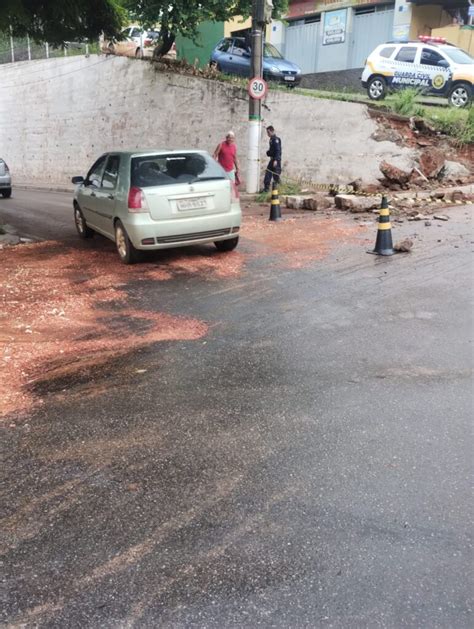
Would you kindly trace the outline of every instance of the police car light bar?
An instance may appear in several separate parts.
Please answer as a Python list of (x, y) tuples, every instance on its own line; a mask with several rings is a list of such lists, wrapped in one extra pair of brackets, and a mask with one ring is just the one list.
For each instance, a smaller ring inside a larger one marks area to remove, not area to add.
[(423, 35), (422, 35), (418, 38), (421, 42), (426, 43), (433, 43), (446, 44), (447, 40), (443, 37), (434, 37)]

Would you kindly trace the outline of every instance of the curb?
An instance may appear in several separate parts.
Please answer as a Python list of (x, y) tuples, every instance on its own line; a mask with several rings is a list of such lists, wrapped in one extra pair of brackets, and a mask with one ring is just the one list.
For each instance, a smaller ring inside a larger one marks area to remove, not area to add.
[(45, 192), (51, 192), (74, 193), (74, 187), (56, 186), (46, 186), (31, 184), (33, 185), (23, 184), (14, 184), (13, 187), (14, 189), (27, 190), (35, 190)]

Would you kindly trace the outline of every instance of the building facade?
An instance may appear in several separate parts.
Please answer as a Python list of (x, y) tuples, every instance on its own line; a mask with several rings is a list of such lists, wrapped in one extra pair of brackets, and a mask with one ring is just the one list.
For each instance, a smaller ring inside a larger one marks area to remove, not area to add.
[(461, 26), (469, 21), (469, 0), (291, 0), (285, 22), (272, 25), (271, 40), (288, 59), (300, 65), (304, 74), (352, 69), (362, 67), (367, 56), (377, 45), (389, 41), (407, 41), (422, 35), (433, 35), (437, 29), (450, 28), (450, 43), (466, 46), (464, 42), (469, 42), (470, 38), (460, 36)]

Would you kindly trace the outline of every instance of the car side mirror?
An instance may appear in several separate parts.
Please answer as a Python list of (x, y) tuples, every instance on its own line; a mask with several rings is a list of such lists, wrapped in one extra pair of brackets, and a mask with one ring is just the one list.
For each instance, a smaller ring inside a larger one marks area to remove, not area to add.
[(73, 178), (72, 176), (71, 182), (76, 185), (79, 184), (84, 183), (84, 178), (81, 176), (74, 176)]
[(441, 60), (439, 60), (437, 65), (440, 67), (447, 68), (451, 67), (450, 66), (449, 62), (447, 60), (443, 59)]

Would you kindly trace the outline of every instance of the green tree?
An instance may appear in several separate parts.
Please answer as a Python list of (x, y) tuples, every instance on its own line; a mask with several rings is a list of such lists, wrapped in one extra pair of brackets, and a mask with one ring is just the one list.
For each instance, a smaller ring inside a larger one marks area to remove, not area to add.
[(123, 7), (121, 0), (2, 0), (0, 11), (0, 31), (14, 36), (23, 37), (28, 34), (34, 41), (45, 42), (58, 46), (68, 41), (78, 41), (86, 39), (95, 40), (102, 32), (108, 37), (113, 37), (119, 34), (123, 24), (127, 19), (127, 14)]
[[(161, 41), (154, 51), (155, 56), (162, 55), (169, 51), (177, 33), (193, 39), (198, 35), (197, 27), (201, 23), (207, 21), (225, 21), (236, 16), (248, 17), (252, 11), (252, 0), (203, 0), (199, 2), (192, 0), (123, 0), (125, 6), (128, 10), (131, 18), (145, 27), (150, 27), (159, 24), (161, 33)], [(288, 0), (273, 0), (274, 9), (273, 16), (278, 17), (284, 13), (288, 6)]]

